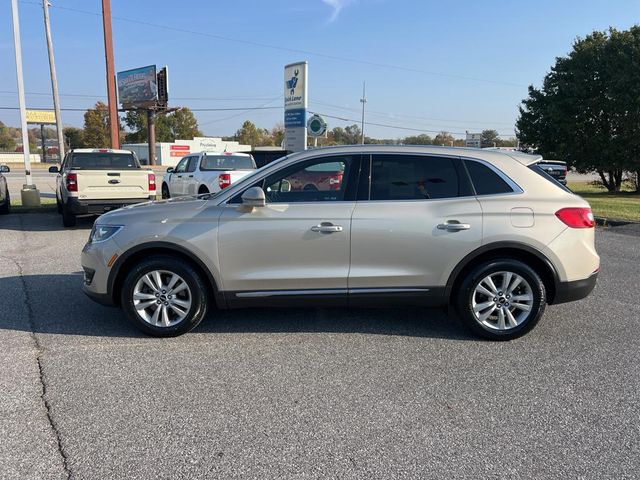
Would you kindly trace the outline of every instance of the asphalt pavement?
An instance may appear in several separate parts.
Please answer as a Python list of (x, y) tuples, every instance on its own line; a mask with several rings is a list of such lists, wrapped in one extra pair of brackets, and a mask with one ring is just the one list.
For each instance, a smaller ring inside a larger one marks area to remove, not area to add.
[(63, 229), (57, 214), (11, 214), (0, 219), (0, 478), (347, 478), (637, 478), (640, 471), (640, 274), (640, 237), (610, 229), (597, 231), (597, 246), (602, 258), (602, 270), (595, 292), (584, 301), (549, 307), (543, 321), (527, 336), (505, 344), (477, 340), (440, 310), (408, 309), (357, 310), (313, 309), (212, 312), (194, 332), (175, 339), (153, 339), (137, 333), (120, 311), (95, 304), (82, 294), (79, 255), (92, 222), (83, 218), (76, 229)]

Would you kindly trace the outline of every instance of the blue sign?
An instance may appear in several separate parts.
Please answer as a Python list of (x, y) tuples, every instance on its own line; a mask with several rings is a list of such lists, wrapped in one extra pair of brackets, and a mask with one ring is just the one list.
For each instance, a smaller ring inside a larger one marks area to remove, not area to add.
[(306, 111), (303, 107), (299, 109), (291, 109), (285, 110), (285, 120), (284, 118), (285, 128), (306, 127)]

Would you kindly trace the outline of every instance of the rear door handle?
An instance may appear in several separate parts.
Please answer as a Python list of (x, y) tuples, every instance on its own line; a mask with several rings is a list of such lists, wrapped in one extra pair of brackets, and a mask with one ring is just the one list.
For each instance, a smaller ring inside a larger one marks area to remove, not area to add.
[(326, 233), (330, 233), (341, 232), (343, 231), (343, 227), (338, 225), (334, 225), (329, 222), (323, 222), (319, 225), (316, 225), (311, 227), (311, 231), (315, 232)]
[(437, 225), (437, 229), (451, 231), (457, 231), (468, 230), (471, 228), (471, 224), (466, 224), (460, 223), (457, 221), (449, 221), (445, 223)]

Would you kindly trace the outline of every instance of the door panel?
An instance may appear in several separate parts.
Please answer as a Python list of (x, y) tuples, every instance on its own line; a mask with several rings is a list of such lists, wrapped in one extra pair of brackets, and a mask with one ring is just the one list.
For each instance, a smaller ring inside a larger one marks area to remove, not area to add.
[[(436, 287), (444, 285), (455, 265), (467, 254), (481, 245), (482, 235), (482, 212), (478, 201), (473, 197), (442, 200), (387, 202), (382, 201), (358, 202), (352, 218), (352, 232), (351, 265), (348, 284), (350, 289), (365, 288), (413, 287)], [(446, 227), (437, 227), (455, 221), (470, 229), (462, 230), (450, 230)]]
[(356, 202), (321, 202), (317, 203), (274, 203), (249, 211), (240, 205), (228, 205), (220, 218), (218, 243), (223, 289), (232, 292), (242, 291), (340, 289), (346, 292), (349, 263), (350, 237), (351, 233), (350, 222)]

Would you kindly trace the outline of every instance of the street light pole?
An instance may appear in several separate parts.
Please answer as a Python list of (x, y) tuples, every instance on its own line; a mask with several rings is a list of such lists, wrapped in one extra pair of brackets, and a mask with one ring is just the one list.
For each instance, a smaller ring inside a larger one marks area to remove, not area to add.
[(49, 61), (53, 98), (54, 108), (56, 120), (58, 147), (58, 162), (61, 163), (64, 155), (64, 146), (63, 127), (61, 115), (56, 71), (54, 53), (52, 43), (49, 14), (48, 6), (49, 7), (48, 0), (43, 0), (44, 19)]
[(365, 144), (365, 134), (364, 130), (365, 118), (365, 107), (366, 101), (367, 103), (365, 92), (366, 84), (367, 83), (363, 82), (363, 90), (362, 99), (361, 97), (360, 101), (362, 104), (362, 111), (361, 132), (361, 144)]
[[(108, 101), (109, 117), (109, 124), (111, 144), (111, 148), (118, 149), (120, 145), (119, 140), (119, 131), (116, 92), (114, 59), (112, 33), (111, 14), (110, 0), (102, 0), (103, 24), (105, 51)], [(95, 147), (99, 147), (97, 144)]]
[(20, 30), (17, 0), (12, 0), (12, 17), (17, 81), (19, 105), (21, 121), (21, 125), (25, 171), (25, 183), (21, 192), (21, 197), (23, 205), (28, 206), (40, 206), (40, 201), (39, 193), (32, 181), (30, 161), (30, 155), (26, 114), (26, 108), (23, 73), (20, 37)]

